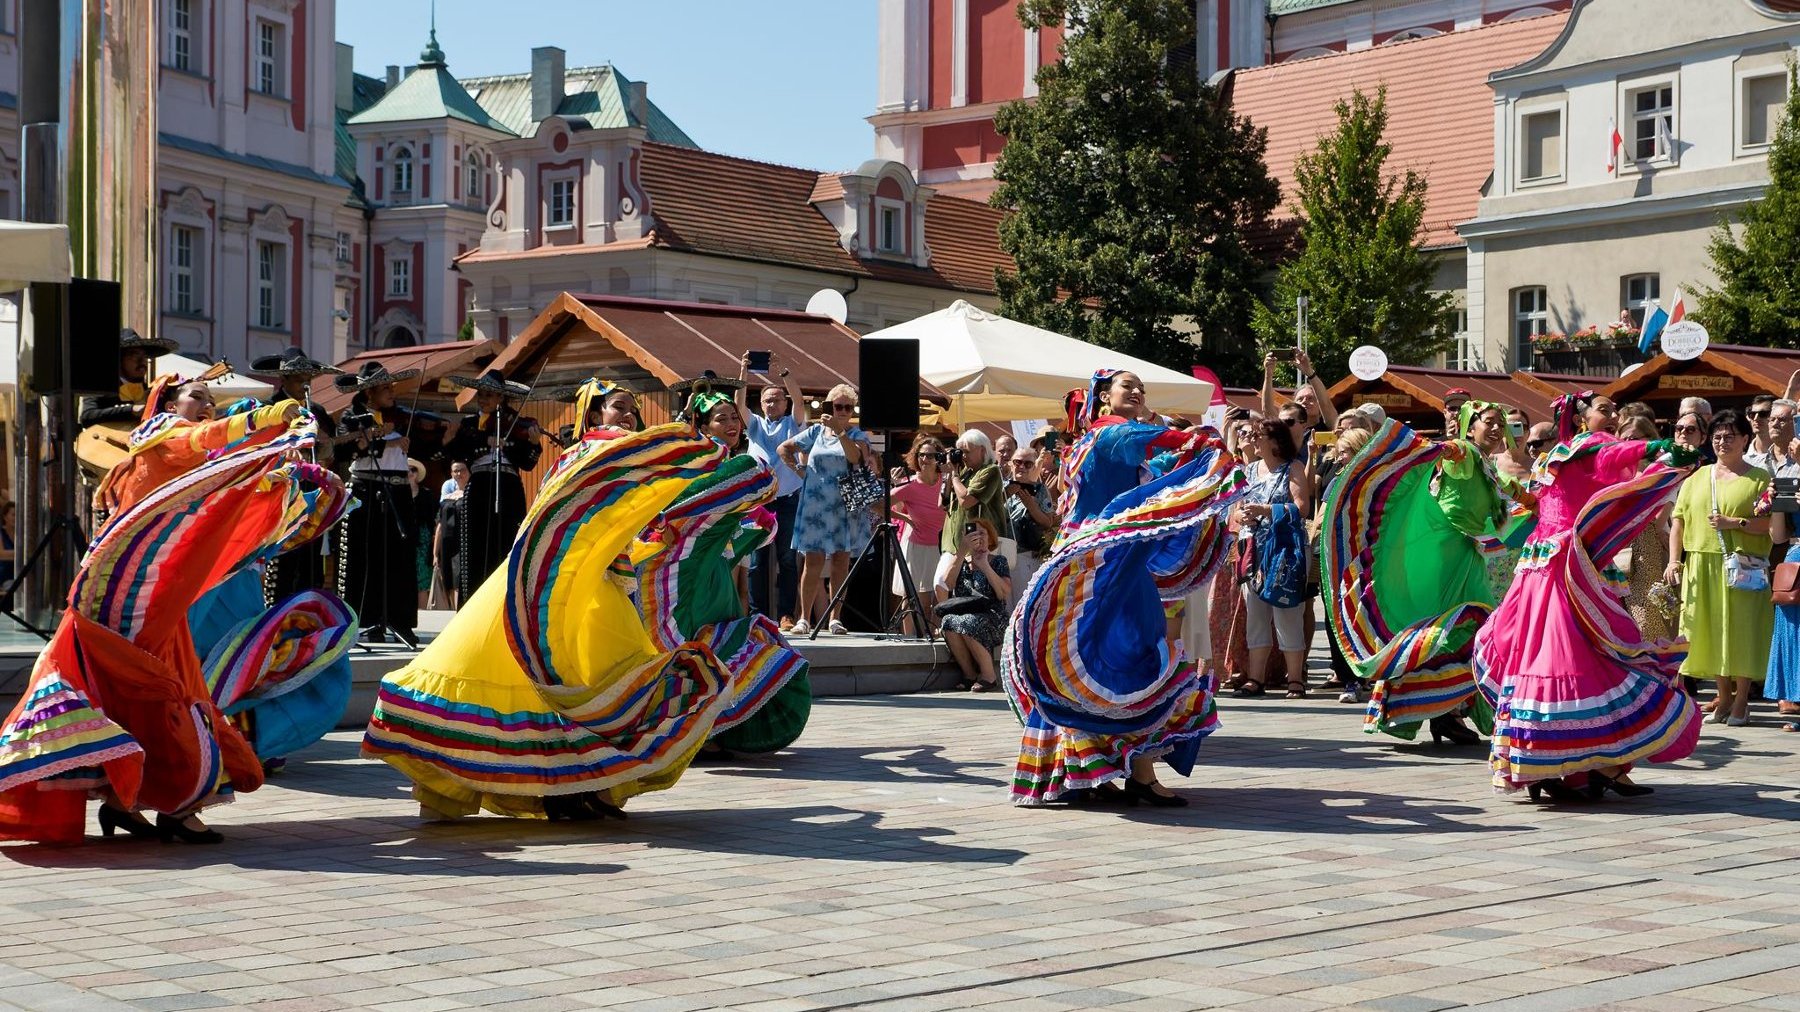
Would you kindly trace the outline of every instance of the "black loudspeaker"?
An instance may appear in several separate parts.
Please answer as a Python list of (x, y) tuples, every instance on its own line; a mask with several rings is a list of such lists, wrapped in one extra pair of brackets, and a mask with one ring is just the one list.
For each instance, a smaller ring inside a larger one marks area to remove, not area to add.
[(62, 348), (68, 345), (70, 370), (66, 386), (75, 394), (115, 393), (119, 383), (119, 337), (122, 325), (121, 286), (116, 282), (76, 278), (67, 285), (32, 284), (29, 295), (30, 318), (21, 339), (29, 345), (27, 357), (31, 375), (26, 379), (31, 389), (40, 394), (53, 394), (63, 387)]
[(859, 424), (863, 429), (912, 431), (919, 426), (920, 344), (917, 338), (887, 338), (859, 341), (859, 393), (860, 407)]

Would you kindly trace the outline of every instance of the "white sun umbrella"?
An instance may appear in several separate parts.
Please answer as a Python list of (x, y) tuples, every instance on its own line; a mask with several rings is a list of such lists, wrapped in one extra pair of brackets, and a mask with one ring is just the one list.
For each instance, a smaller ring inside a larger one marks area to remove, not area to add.
[(1069, 390), (1087, 385), (1096, 370), (1106, 368), (1133, 371), (1146, 383), (1149, 407), (1159, 412), (1201, 416), (1211, 406), (1213, 384), (1100, 346), (992, 314), (959, 300), (947, 308), (865, 336), (863, 340), (915, 337), (920, 342), (920, 377), (952, 397), (949, 415), (961, 424), (1059, 418), (1063, 413), (1063, 397)]
[(71, 276), (70, 245), (68, 227), (60, 224), (45, 224), (0, 220), (0, 291), (17, 289), (31, 282), (67, 283)]
[[(214, 380), (209, 381), (207, 385), (221, 405), (242, 397), (265, 397), (273, 391), (273, 385), (232, 372)], [(208, 363), (176, 353), (170, 353), (153, 358), (153, 372), (158, 375), (173, 373), (186, 377), (199, 376), (212, 366)]]

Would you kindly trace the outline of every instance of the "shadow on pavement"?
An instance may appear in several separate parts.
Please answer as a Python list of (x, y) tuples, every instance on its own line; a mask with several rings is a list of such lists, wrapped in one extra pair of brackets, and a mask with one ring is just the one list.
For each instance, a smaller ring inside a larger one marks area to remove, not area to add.
[(1528, 825), (1482, 824), (1457, 820), (1456, 816), (1492, 817), (1490, 808), (1440, 799), (1378, 794), (1344, 790), (1265, 787), (1184, 788), (1179, 780), (1164, 784), (1189, 800), (1189, 807), (1156, 809), (1140, 806), (1118, 809), (1122, 816), (1131, 820), (1209, 829), (1345, 835), (1442, 833), (1458, 834), (1512, 832), (1536, 828)]
[(803, 741), (790, 749), (773, 755), (744, 755), (729, 760), (709, 762), (703, 769), (718, 775), (762, 779), (868, 783), (901, 783), (917, 785), (941, 785), (954, 784), (1001, 789), (1007, 784), (1012, 769), (1010, 761), (963, 763), (944, 757), (944, 746), (928, 745), (881, 748), (809, 747)]

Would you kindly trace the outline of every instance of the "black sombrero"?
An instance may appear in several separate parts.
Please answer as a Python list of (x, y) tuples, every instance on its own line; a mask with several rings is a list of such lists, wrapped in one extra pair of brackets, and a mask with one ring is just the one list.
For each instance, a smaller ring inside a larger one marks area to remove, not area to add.
[(364, 363), (355, 374), (341, 375), (335, 377), (334, 384), (340, 391), (364, 391), (377, 387), (392, 384), (417, 377), (421, 374), (419, 369), (407, 369), (391, 373), (382, 362), (374, 361)]
[(178, 351), (179, 347), (178, 342), (165, 338), (157, 337), (146, 337), (130, 328), (123, 328), (120, 333), (119, 347), (121, 351), (129, 349), (142, 349), (152, 358)]
[(498, 394), (516, 399), (523, 399), (532, 395), (532, 388), (524, 384), (506, 379), (498, 370), (490, 369), (483, 372), (479, 377), (450, 376), (451, 382), (463, 388)]
[(342, 374), (342, 370), (311, 358), (298, 348), (290, 347), (277, 355), (263, 356), (252, 361), (250, 371), (255, 374), (270, 376), (305, 376), (310, 377), (329, 374), (335, 375)]

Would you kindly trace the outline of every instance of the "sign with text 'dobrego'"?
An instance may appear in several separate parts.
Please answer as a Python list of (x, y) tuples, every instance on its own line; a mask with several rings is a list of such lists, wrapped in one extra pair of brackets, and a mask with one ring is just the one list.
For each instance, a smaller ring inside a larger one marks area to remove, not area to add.
[(1691, 320), (1683, 319), (1666, 327), (1660, 334), (1661, 351), (1670, 358), (1683, 361), (1695, 359), (1705, 352), (1709, 345), (1709, 334), (1703, 326)]
[(1348, 365), (1351, 372), (1356, 378), (1365, 382), (1371, 382), (1379, 379), (1386, 373), (1389, 363), (1386, 353), (1380, 348), (1373, 345), (1362, 345), (1353, 350), (1348, 359)]

